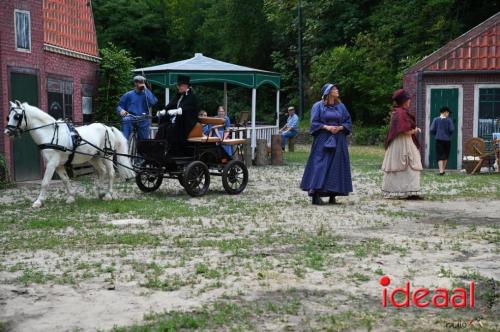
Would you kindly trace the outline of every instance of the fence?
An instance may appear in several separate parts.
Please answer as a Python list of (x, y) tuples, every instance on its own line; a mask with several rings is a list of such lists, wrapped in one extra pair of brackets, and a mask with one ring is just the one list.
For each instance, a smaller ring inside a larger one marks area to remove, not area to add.
[[(256, 139), (266, 139), (269, 146), (271, 143), (271, 136), (278, 133), (279, 129), (277, 126), (267, 125), (256, 126)], [(251, 134), (252, 130), (251, 127), (231, 127), (230, 129), (236, 130), (231, 133), (231, 138), (245, 138), (243, 139), (251, 138)], [(150, 137), (153, 138), (155, 137), (158, 130), (158, 126), (150, 126)]]
[[(262, 125), (260, 126), (256, 126), (256, 139), (266, 139), (268, 145), (271, 146), (271, 136), (279, 133), (279, 129), (277, 126), (267, 125)], [(246, 139), (251, 138), (252, 128), (250, 127), (233, 127), (230, 129), (237, 130), (232, 132), (231, 138), (244, 138)]]

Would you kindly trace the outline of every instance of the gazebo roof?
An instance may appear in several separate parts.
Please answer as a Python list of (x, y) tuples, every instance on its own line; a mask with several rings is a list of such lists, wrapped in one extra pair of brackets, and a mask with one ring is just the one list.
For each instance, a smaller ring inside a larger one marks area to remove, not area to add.
[(249, 88), (257, 88), (264, 84), (269, 84), (278, 89), (280, 88), (280, 74), (273, 72), (232, 64), (204, 56), (200, 53), (196, 53), (193, 58), (155, 66), (135, 69), (134, 72), (143, 74), (150, 81), (155, 84), (165, 87), (175, 86), (176, 84), (178, 75), (185, 75), (190, 76), (191, 83), (195, 84), (212, 83), (226, 83), (233, 84)]

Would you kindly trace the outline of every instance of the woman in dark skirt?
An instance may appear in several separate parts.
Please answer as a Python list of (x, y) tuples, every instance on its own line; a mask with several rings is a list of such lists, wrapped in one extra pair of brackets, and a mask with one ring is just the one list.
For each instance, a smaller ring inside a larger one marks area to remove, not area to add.
[(347, 196), (352, 190), (352, 185), (350, 164), (346, 137), (351, 133), (352, 127), (351, 117), (344, 104), (340, 102), (338, 86), (334, 84), (328, 83), (322, 87), (322, 99), (314, 104), (311, 111), (311, 124), (310, 133), (314, 138), (309, 158), (304, 173), (301, 184), (301, 189), (308, 192), (312, 199), (312, 203), (316, 205), (322, 205), (324, 203), (321, 197), (329, 197), (329, 204), (336, 204), (336, 196)]
[(430, 129), (430, 133), (435, 136), (436, 159), (438, 163), (439, 169), (439, 175), (444, 175), (446, 168), (451, 146), (451, 140), (454, 129), (453, 121), (448, 117), (451, 111), (446, 105), (440, 109), (440, 116), (433, 119)]

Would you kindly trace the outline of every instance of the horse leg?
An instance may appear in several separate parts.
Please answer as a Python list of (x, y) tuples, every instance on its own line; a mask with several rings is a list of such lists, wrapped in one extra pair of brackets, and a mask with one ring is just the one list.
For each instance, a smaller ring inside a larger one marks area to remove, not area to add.
[(59, 161), (57, 157), (57, 161), (56, 159), (52, 159), (46, 166), (45, 174), (44, 175), (41, 186), (41, 190), (37, 199), (33, 204), (32, 207), (35, 208), (41, 208), (46, 197), (46, 192), (52, 178), (57, 165)]
[(108, 178), (108, 189), (106, 194), (104, 195), (103, 200), (112, 200), (113, 198), (113, 185), (115, 174), (113, 162), (110, 160), (103, 160), (106, 170), (106, 174)]
[(73, 203), (75, 200), (75, 194), (74, 190), (72, 190), (69, 177), (64, 166), (57, 166), (56, 171), (59, 176), (63, 182), (68, 194), (66, 201), (67, 204)]
[(105, 169), (104, 165), (99, 157), (89, 160), (89, 162), (96, 170), (98, 176), (98, 180), (95, 186), (96, 186), (97, 194), (98, 194), (98, 198), (103, 198), (106, 193), (103, 191), (102, 186), (105, 176)]

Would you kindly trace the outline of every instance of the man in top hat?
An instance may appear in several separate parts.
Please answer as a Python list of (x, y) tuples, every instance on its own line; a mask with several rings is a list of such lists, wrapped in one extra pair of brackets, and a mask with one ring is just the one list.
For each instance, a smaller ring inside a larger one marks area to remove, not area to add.
[(134, 89), (127, 92), (121, 97), (116, 110), (118, 115), (122, 117), (121, 129), (124, 135), (128, 139), (135, 125), (138, 131), (137, 138), (140, 140), (149, 138), (150, 126), (150, 122), (149, 118), (138, 119), (135, 117), (149, 116), (149, 109), (156, 104), (158, 100), (145, 84), (146, 80), (143, 76), (138, 75), (134, 77)]
[(288, 138), (290, 138), (294, 137), (298, 134), (299, 120), (298, 116), (295, 113), (295, 109), (293, 106), (289, 106), (291, 107), (288, 107), (288, 116), (287, 121), (284, 127), (280, 129), (280, 131), (282, 138), (282, 149), (284, 152)]
[(190, 86), (190, 76), (178, 75), (177, 80), (177, 88), (178, 92), (165, 108), (165, 110), (159, 112), (159, 115), (167, 114), (175, 118), (174, 121), (173, 133), (165, 133), (169, 141), (175, 145), (174, 148), (180, 147), (185, 143), (190, 132), (198, 121), (198, 112), (199, 114), (197, 100)]

